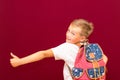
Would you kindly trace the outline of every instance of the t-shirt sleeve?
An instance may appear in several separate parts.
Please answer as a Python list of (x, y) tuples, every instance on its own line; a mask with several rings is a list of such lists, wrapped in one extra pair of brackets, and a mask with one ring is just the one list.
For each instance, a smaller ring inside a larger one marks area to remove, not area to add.
[(64, 43), (56, 47), (52, 48), (53, 53), (55, 58), (55, 60), (61, 60), (65, 58), (67, 51), (66, 52), (67, 48), (67, 47), (66, 43)]
[(69, 56), (70, 57), (74, 55), (75, 52), (76, 54), (77, 49), (79, 48), (74, 45), (69, 43), (64, 43), (56, 47), (52, 48), (53, 53), (55, 58), (55, 60), (64, 60), (65, 62), (66, 58), (67, 60)]

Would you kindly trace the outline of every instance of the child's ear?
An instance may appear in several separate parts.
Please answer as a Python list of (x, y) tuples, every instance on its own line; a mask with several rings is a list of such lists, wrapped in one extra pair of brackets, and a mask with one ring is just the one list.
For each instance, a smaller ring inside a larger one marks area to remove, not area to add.
[(79, 41), (86, 41), (86, 37), (85, 36), (81, 36), (81, 40)]

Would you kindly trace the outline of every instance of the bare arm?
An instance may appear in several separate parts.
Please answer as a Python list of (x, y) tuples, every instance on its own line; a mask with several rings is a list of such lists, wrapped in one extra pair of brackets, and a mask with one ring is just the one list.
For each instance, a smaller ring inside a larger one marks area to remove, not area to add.
[(47, 49), (49, 50), (39, 51), (37, 52), (22, 58), (20, 58), (15, 55), (11, 53), (12, 58), (10, 60), (11, 65), (14, 67), (15, 67), (29, 63), (30, 63), (41, 60), (45, 58), (53, 57), (54, 56), (52, 50), (51, 49)]
[(108, 59), (107, 57), (104, 53), (103, 55), (103, 60), (105, 63), (106, 65), (108, 61)]

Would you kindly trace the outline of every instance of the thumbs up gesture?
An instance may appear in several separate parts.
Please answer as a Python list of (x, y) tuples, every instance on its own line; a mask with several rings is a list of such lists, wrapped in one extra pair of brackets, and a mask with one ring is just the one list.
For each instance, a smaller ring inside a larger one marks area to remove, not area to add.
[(12, 67), (16, 67), (20, 65), (20, 58), (15, 55), (12, 53), (10, 53), (10, 54), (12, 58), (10, 59), (10, 63)]

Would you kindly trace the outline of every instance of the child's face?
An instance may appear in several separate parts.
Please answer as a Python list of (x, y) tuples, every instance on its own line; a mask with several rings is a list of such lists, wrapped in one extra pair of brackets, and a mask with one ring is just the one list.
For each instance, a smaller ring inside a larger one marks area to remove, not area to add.
[(83, 36), (80, 36), (81, 30), (81, 28), (73, 26), (70, 25), (68, 28), (68, 29), (66, 33), (66, 42), (72, 43), (75, 44), (81, 43), (80, 42), (83, 38)]

